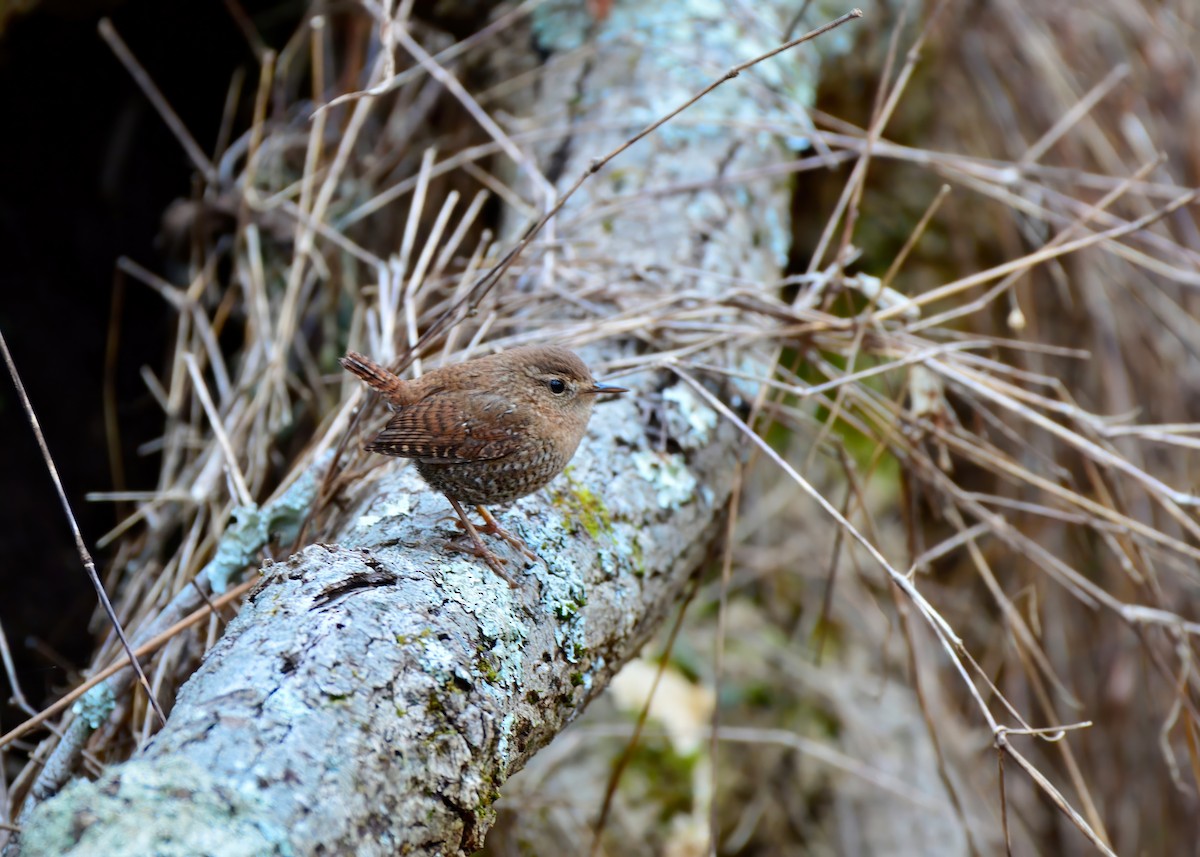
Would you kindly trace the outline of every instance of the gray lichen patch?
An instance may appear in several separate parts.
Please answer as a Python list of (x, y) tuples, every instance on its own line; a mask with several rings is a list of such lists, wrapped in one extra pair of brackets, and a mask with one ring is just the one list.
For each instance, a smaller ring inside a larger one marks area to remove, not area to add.
[(695, 497), (698, 483), (682, 455), (676, 453), (668, 454), (644, 450), (639, 450), (630, 455), (639, 476), (653, 487), (657, 504), (662, 509), (677, 509), (689, 502)]
[(222, 536), (214, 557), (200, 574), (206, 576), (214, 593), (224, 593), (231, 581), (240, 577), (244, 569), (256, 563), (272, 534), (285, 544), (295, 540), (302, 522), (309, 511), (318, 486), (319, 477), (323, 475), (332, 456), (325, 453), (309, 466), (284, 493), (261, 509), (255, 505), (234, 507), (233, 520)]
[[(198, 854), (219, 854), (225, 857), (291, 857), (294, 853), (285, 830), (275, 824), (266, 804), (251, 794), (235, 791), (183, 756), (151, 762), (134, 760), (108, 772), (95, 784), (80, 780), (63, 791), (64, 796), (86, 796), (85, 801), (61, 800), (42, 804), (34, 813), (22, 842), (22, 854), (109, 857), (126, 853), (153, 854), (163, 857), (191, 857)], [(91, 825), (86, 820), (99, 817), (108, 819), (104, 825)], [(155, 811), (128, 812), (129, 807), (152, 807)]]
[[(498, 686), (514, 686), (520, 679), (523, 668), (522, 651), (529, 629), (516, 616), (513, 590), (480, 561), (463, 559), (453, 562), (454, 572), (447, 571), (443, 579), (443, 597), (474, 617), (479, 636), (476, 647), (481, 654), (486, 653), (487, 669), (483, 671), (490, 677), (487, 683), (491, 692), (495, 692)], [(484, 575), (484, 583), (480, 586), (480, 575)], [(470, 568), (460, 568), (460, 563)]]
[(681, 448), (685, 450), (697, 449), (707, 445), (719, 419), (715, 410), (709, 406), (686, 384), (678, 384), (663, 390), (662, 397), (666, 405), (665, 416), (666, 430)]
[(105, 681), (100, 683), (88, 691), (72, 707), (72, 712), (81, 717), (94, 730), (107, 720), (114, 710), (116, 701), (109, 683)]
[(389, 518), (406, 516), (412, 513), (413, 507), (411, 495), (404, 494), (397, 496), (383, 497), (366, 512), (359, 517), (356, 525), (362, 528), (369, 528), (380, 522)]
[(585, 584), (568, 570), (565, 574), (546, 574), (542, 588), (541, 609), (554, 620), (554, 638), (564, 658), (569, 662), (574, 662), (577, 652), (586, 647), (586, 616), (582, 609), (588, 602), (588, 591)]

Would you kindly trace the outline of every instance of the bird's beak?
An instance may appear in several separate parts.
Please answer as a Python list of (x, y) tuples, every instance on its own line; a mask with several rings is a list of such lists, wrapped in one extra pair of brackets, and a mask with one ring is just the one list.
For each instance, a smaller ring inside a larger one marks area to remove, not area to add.
[(589, 394), (617, 394), (629, 392), (628, 388), (622, 388), (598, 383), (582, 392)]

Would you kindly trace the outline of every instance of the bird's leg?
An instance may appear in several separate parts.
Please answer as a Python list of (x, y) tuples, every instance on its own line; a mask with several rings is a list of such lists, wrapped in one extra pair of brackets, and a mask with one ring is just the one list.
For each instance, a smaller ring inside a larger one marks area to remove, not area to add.
[[(502, 528), (494, 516), (482, 505), (474, 506), (485, 522), (484, 526), (475, 528), (482, 535), (494, 535), (503, 539), (529, 559), (536, 562), (541, 560), (540, 556), (533, 552), (520, 537)], [(446, 515), (438, 521), (452, 521), (459, 529), (466, 530), (465, 517), (459, 517), (455, 515)]]
[(493, 515), (483, 505), (476, 505), (476, 509), (483, 519), (486, 526), (479, 531), (483, 533), (499, 536), (532, 561), (536, 561), (540, 559), (537, 554), (533, 552), (521, 538), (503, 529)]
[(480, 535), (465, 513), (458, 501), (447, 497), (456, 512), (463, 527), (469, 535), (473, 543), (473, 549), (464, 548), (451, 542), (445, 543), (453, 549), (465, 551), (481, 558), (490, 566), (493, 571), (507, 582), (513, 588), (517, 588), (519, 584), (503, 567), (503, 560), (496, 556), (484, 543)]

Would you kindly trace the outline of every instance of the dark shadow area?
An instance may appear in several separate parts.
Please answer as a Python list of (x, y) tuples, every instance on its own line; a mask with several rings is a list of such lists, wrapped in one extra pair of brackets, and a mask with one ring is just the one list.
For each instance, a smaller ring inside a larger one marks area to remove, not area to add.
[[(166, 269), (157, 241), (162, 213), (171, 200), (190, 195), (194, 169), (177, 141), (97, 32), (97, 21), (106, 14), (204, 150), (212, 154), (233, 69), (242, 65), (248, 73), (242, 96), (242, 114), (250, 109), (257, 61), (223, 3), (130, 3), (118, 5), (47, 3), (24, 18), (7, 20), (0, 41), (0, 102), (5, 106), (6, 128), (0, 146), (0, 322), (89, 548), (120, 519), (115, 505), (85, 502), (87, 491), (154, 488), (159, 458), (138, 450), (162, 431), (162, 413), (139, 374), (143, 364), (161, 374), (176, 319), (161, 297), (131, 280), (114, 289), (116, 259), (123, 254), (157, 273)], [(0, 393), (0, 614), (27, 698), (36, 707), (68, 682), (68, 670), (84, 663), (103, 627), (86, 626), (97, 602), (27, 422), (6, 373)], [(123, 473), (113, 478), (104, 414), (106, 376), (113, 388)], [(25, 716), (9, 704), (8, 679), (1, 679), (0, 732), (11, 728)], [(301, 7), (274, 5), (262, 13), (291, 32)]]

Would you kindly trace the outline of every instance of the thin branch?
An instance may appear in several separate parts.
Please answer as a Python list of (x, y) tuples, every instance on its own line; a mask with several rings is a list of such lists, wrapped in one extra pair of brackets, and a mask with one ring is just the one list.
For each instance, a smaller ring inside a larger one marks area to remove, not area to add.
[(122, 626), (98, 576), (93, 560), (85, 545), (80, 531), (38, 421), (2, 333), (0, 331), (0, 349), (23, 409), (27, 416), (71, 530), (80, 559), (101, 603), (137, 674), (140, 682), (147, 693), (149, 703), (162, 723), (166, 722), (165, 716), (151, 689), (150, 684), (132, 649)]
[(117, 32), (110, 19), (102, 17), (97, 26), (100, 34), (155, 108), (174, 135), (194, 165), (210, 183), (217, 183), (217, 174), (211, 161), (170, 105), (156, 85)]

